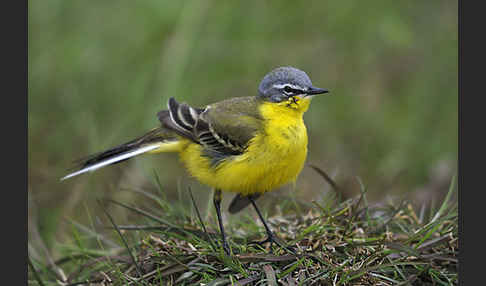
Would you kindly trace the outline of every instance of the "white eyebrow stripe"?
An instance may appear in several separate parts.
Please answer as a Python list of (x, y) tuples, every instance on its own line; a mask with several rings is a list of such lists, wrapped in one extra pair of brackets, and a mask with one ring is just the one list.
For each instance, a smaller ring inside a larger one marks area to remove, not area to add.
[(283, 88), (287, 86), (288, 86), (294, 89), (303, 90), (303, 88), (299, 86), (287, 83), (285, 84), (274, 84), (273, 87), (275, 88), (279, 88), (277, 89)]

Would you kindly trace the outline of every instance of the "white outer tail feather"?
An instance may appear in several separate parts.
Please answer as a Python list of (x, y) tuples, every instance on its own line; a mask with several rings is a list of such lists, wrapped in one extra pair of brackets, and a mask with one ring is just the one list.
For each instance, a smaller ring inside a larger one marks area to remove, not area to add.
[(127, 153), (124, 153), (97, 163), (67, 175), (59, 180), (62, 181), (75, 176), (88, 172), (92, 172), (100, 168), (120, 161), (154, 150), (158, 148), (163, 144), (157, 143), (155, 144), (148, 145), (140, 148)]

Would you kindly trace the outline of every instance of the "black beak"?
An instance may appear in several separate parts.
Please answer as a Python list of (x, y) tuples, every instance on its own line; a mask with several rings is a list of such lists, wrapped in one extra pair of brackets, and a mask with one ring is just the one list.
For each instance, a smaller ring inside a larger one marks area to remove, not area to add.
[(329, 91), (330, 90), (314, 87), (309, 87), (306, 92), (307, 95), (314, 95), (328, 93)]

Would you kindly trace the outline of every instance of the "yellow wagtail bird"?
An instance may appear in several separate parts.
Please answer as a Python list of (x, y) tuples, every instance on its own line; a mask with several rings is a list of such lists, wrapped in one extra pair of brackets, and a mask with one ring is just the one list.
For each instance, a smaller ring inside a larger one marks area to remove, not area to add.
[(231, 98), (200, 108), (195, 108), (183, 103), (178, 103), (173, 97), (168, 100), (168, 110), (161, 110), (157, 115), (161, 125), (138, 138), (103, 152), (90, 156), (81, 163), (79, 170), (62, 178), (62, 180), (112, 164), (120, 162), (144, 153), (177, 152), (190, 174), (202, 183), (215, 188), (213, 200), (217, 215), (222, 238), (222, 246), (226, 253), (230, 253), (226, 239), (221, 216), (222, 191), (238, 193), (229, 206), (229, 213), (236, 213), (251, 203), (255, 209), (266, 230), (267, 239), (259, 243), (271, 242), (282, 246), (268, 226), (254, 201), (264, 193), (275, 189), (290, 182), (294, 182), (303, 168), (306, 157), (308, 139), (303, 117), (314, 95), (327, 93), (328, 90), (314, 87), (306, 73), (293, 67), (279, 67), (267, 74), (260, 83), (257, 96)]

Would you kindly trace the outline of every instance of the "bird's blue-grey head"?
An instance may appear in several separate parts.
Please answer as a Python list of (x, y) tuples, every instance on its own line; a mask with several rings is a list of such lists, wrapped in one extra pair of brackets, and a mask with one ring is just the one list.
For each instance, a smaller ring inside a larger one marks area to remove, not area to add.
[(266, 100), (273, 102), (279, 102), (286, 101), (290, 98), (296, 96), (306, 96), (327, 93), (329, 90), (318, 88), (313, 86), (311, 80), (305, 72), (293, 67), (279, 67), (268, 73), (262, 80), (258, 88), (259, 96)]

